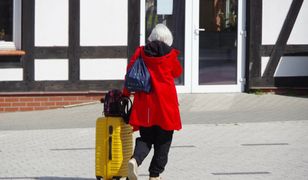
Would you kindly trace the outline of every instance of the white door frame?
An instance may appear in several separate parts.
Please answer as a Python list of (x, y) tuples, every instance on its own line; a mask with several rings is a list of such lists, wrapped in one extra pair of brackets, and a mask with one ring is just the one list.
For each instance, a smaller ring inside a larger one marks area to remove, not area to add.
[(146, 0), (140, 0), (140, 44), (139, 42), (140, 46), (146, 45), (145, 44), (145, 38), (146, 30), (145, 23), (146, 15), (145, 11), (146, 11), (145, 7), (146, 3)]
[[(237, 84), (233, 85), (198, 85), (199, 71), (199, 38), (195, 31), (199, 26), (199, 0), (186, 0), (185, 11), (185, 46), (184, 77), (184, 85), (177, 85), (176, 87), (178, 93), (209, 93), (232, 92), (240, 92), (244, 91), (245, 77), (245, 55), (246, 29), (245, 25), (246, 19), (246, 0), (238, 0), (238, 30), (237, 35), (238, 39), (237, 50)], [(144, 45), (145, 39), (145, 0), (140, 0), (140, 45)]]
[(183, 69), (184, 77), (184, 85), (177, 85), (176, 88), (178, 93), (192, 93), (192, 53), (193, 49), (192, 48), (193, 41), (192, 24), (193, 15), (192, 12), (193, 12), (192, 7), (192, 1), (190, 0), (185, 0), (185, 43), (184, 47), (185, 51), (184, 60), (184, 65)]

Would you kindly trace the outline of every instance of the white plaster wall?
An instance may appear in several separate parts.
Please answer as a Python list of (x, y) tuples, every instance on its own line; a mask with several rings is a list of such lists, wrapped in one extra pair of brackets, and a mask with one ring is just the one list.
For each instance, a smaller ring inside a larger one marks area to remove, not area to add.
[[(274, 75), (274, 77), (280, 77), (299, 76), (308, 76), (308, 57), (304, 57), (288, 56), (283, 56), (280, 60), (278, 66)], [(263, 74), (268, 63), (270, 57), (262, 57), (261, 66), (261, 73), (263, 76)]]
[(127, 59), (81, 59), (80, 62), (80, 79), (83, 80), (123, 80), (126, 73)]
[(262, 3), (263, 7), (261, 8), (263, 9), (262, 14), (262, 44), (275, 44), (287, 14), (292, 1), (293, 0), (263, 0)]
[(68, 0), (36, 0), (35, 3), (35, 46), (68, 46), (68, 26), (69, 28), (68, 21), (69, 16), (68, 7)]
[(22, 81), (23, 79), (23, 69), (21, 68), (6, 68), (4, 69), (0, 69), (0, 81)]
[[(278, 37), (290, 7), (292, 0), (263, 0), (262, 25), (262, 44), (266, 45), (267, 44), (271, 45), (276, 43)], [(288, 40), (287, 44), (308, 44), (308, 38), (307, 34), (308, 30), (308, 25), (307, 21), (308, 13), (308, 1), (304, 1), (292, 31)]]
[(269, 61), (270, 56), (269, 58), (268, 56), (266, 57), (261, 57), (261, 74), (263, 77), (264, 72)]
[(306, 0), (304, 0), (300, 11), (296, 21), (293, 29), (290, 36), (288, 41), (287, 44), (308, 44), (308, 18), (308, 1)]
[(128, 0), (81, 0), (80, 3), (80, 46), (104, 46), (123, 45), (127, 45), (127, 4)]
[(68, 68), (68, 59), (47, 59), (49, 60), (43, 59), (35, 59), (35, 79), (36, 81), (55, 80), (68, 80), (68, 73), (69, 75)]

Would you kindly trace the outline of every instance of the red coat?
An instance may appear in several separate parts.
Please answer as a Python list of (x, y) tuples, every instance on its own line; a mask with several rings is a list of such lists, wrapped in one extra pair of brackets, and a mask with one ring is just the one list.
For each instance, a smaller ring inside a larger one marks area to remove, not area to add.
[[(134, 99), (130, 119), (130, 123), (136, 131), (140, 126), (144, 127), (148, 127), (156, 125), (160, 126), (163, 130), (180, 130), (182, 127), (179, 110), (179, 105), (175, 86), (174, 79), (180, 76), (182, 72), (182, 68), (177, 57), (180, 51), (173, 49), (167, 54), (161, 57), (153, 57), (147, 56), (144, 52), (143, 47), (139, 47), (134, 54), (131, 59), (129, 65), (128, 63), (127, 70), (131, 67), (141, 52), (142, 57), (148, 69), (151, 76), (152, 89), (150, 93), (140, 92), (135, 92)], [(126, 95), (129, 95), (129, 93), (125, 87), (122, 92)]]

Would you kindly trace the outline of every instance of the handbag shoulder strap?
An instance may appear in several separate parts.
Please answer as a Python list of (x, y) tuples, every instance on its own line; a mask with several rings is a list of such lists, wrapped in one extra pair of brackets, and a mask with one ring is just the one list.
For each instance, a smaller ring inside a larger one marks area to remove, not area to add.
[(144, 46), (140, 46), (142, 47), (139, 47), (139, 54), (138, 58), (142, 59), (143, 61), (142, 54), (143, 49), (144, 51)]

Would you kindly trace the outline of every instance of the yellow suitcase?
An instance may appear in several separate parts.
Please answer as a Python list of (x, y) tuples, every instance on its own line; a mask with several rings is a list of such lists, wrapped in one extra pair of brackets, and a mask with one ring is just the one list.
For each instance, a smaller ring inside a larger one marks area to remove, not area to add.
[(123, 119), (120, 117), (102, 117), (97, 119), (96, 126), (96, 176), (98, 180), (102, 178), (105, 180), (113, 179), (114, 178), (118, 179), (121, 177), (127, 177), (128, 173), (128, 169), (127, 164), (132, 155), (133, 145), (132, 129), (130, 125), (124, 123)]

